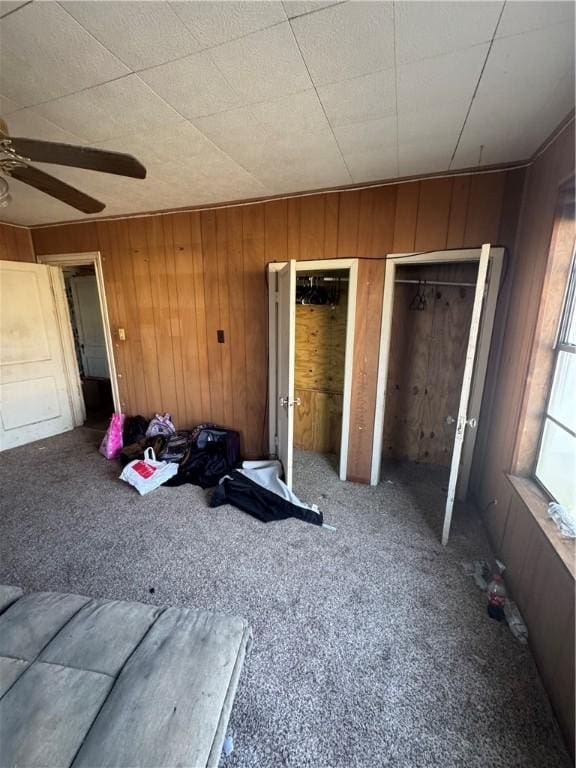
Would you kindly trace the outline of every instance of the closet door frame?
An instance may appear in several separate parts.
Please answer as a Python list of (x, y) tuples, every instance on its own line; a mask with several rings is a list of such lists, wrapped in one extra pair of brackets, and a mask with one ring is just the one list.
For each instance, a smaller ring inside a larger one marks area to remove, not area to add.
[[(355, 334), (358, 269), (358, 258), (344, 259), (328, 259), (296, 262), (296, 272), (321, 272), (335, 270), (348, 270), (349, 274), (346, 328), (345, 365), (343, 395), (342, 422), (339, 463), (339, 479), (347, 480), (348, 453), (350, 428), (351, 400), (353, 376), (353, 362)], [(269, 452), (271, 456), (276, 455), (278, 387), (277, 376), (277, 326), (276, 291), (277, 274), (288, 262), (274, 262), (268, 264), (268, 283), (269, 287), (268, 302), (269, 350), (268, 354), (269, 412)], [(295, 365), (294, 358), (291, 365)], [(297, 300), (294, 294), (293, 301)]]
[[(383, 298), (374, 429), (370, 485), (377, 485), (380, 481), (383, 435), (386, 401), (386, 391), (391, 342), (391, 335), (395, 288), (396, 268), (400, 265), (425, 265), (458, 262), (480, 262), (481, 248), (422, 253), (400, 253), (387, 255)], [(482, 308), (481, 321), (468, 411), (477, 419), (480, 411), (491, 345), (497, 303), (501, 279), (505, 249), (501, 247), (491, 247), (489, 280)], [(477, 427), (474, 431), (468, 429), (462, 453), (457, 498), (463, 500), (467, 494), (470, 472), (477, 432)]]

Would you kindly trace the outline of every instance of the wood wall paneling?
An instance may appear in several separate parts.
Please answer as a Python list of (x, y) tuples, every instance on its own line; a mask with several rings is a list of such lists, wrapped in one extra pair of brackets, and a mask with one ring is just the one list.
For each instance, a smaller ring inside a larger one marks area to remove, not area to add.
[(36, 261), (30, 230), (24, 227), (18, 227), (0, 223), (0, 260), (32, 262)]
[(187, 214), (179, 214), (172, 217), (166, 217), (164, 221), (165, 235), (167, 243), (167, 258), (170, 270), (169, 287), (172, 304), (171, 318), (174, 348), (180, 359), (176, 366), (178, 383), (179, 423), (184, 423), (188, 418), (193, 419), (199, 418), (202, 412), (201, 375), (198, 353), (198, 328), (196, 316), (196, 301), (193, 259), (189, 218)]
[(446, 246), (449, 249), (457, 248), (461, 246), (464, 241), (464, 236), (466, 225), (466, 219), (468, 210), (471, 180), (469, 176), (460, 176), (453, 179), (451, 201)]
[(453, 186), (453, 180), (449, 178), (425, 180), (420, 183), (419, 211), (416, 228), (415, 243), (415, 250), (444, 250), (446, 246)]
[(244, 278), (246, 353), (247, 395), (247, 417), (250, 430), (246, 436), (247, 452), (252, 455), (261, 455), (265, 449), (267, 402), (267, 317), (266, 250), (264, 205), (246, 206), (243, 210)]
[(201, 235), (204, 270), (204, 284), (206, 308), (206, 340), (212, 417), (219, 424), (225, 424), (224, 405), (224, 369), (222, 363), (221, 346), (217, 340), (217, 331), (222, 328), (220, 317), (220, 307), (218, 261), (216, 233), (216, 211), (208, 210), (200, 213)]
[(300, 240), (296, 258), (304, 261), (321, 259), (325, 257), (325, 195), (315, 195), (300, 198), (300, 225), (299, 229), (300, 235)]
[(357, 257), (362, 258), (372, 258), (381, 259), (393, 250), (394, 234), (394, 225), (397, 200), (397, 187), (393, 186), (362, 190), (358, 234), (358, 244)]
[(340, 193), (339, 198), (338, 239), (337, 244), (337, 256), (341, 258), (352, 258), (357, 256), (359, 218), (360, 200), (361, 192), (355, 190), (348, 193)]
[(420, 191), (421, 184), (418, 182), (410, 184), (403, 184), (398, 187), (397, 194), (393, 234), (393, 247), (392, 251), (395, 253), (405, 253), (414, 252), (415, 248), (416, 227), (418, 220), (418, 214)]
[(506, 565), (506, 581), (529, 629), (529, 642), (545, 686), (550, 693), (554, 708), (569, 745), (573, 745), (574, 721), (574, 647), (575, 583), (574, 578), (553, 548), (551, 543), (521, 498), (513, 491), (508, 514), (507, 527), (514, 532), (512, 536), (505, 535), (502, 541), (501, 555)]
[(330, 259), (336, 257), (338, 250), (339, 207), (339, 194), (327, 194), (325, 198), (324, 223), (324, 257)]
[(365, 482), (369, 479), (372, 454), (378, 364), (385, 264), (379, 260), (364, 260), (359, 262), (357, 293), (357, 302), (355, 328), (355, 345), (353, 361), (353, 376), (351, 402), (348, 468), (348, 477), (353, 480)]
[[(506, 579), (529, 627), (532, 649), (567, 742), (574, 753), (574, 578), (567, 570), (555, 548), (541, 532), (529, 528), (535, 525), (532, 509), (518, 497), (503, 473), (528, 470), (530, 462), (522, 452), (523, 437), (530, 414), (526, 398), (530, 391), (530, 370), (535, 361), (534, 352), (541, 343), (550, 344), (537, 332), (540, 309), (551, 297), (546, 285), (552, 232), (560, 185), (574, 172), (573, 122), (565, 129), (526, 172), (521, 210), (518, 216), (523, 172), (511, 172), (499, 183), (503, 185), (502, 213), (498, 234), (500, 242), (514, 249), (509, 257), (502, 294), (504, 299), (498, 313), (502, 341), (499, 360), (490, 359), (488, 417), (482, 425), (473, 467), (473, 487), (478, 507), (486, 510), (485, 521), (496, 552), (507, 566)], [(492, 228), (487, 215), (494, 217), (495, 201), (490, 197), (482, 232)], [(472, 227), (467, 225), (467, 236), (480, 228), (478, 222)], [(493, 180), (495, 194), (499, 185)], [(488, 404), (485, 394), (483, 412)]]
[[(521, 431), (520, 422), (530, 358), (544, 282), (550, 242), (559, 186), (574, 168), (574, 146), (572, 125), (565, 130), (540, 158), (528, 169), (513, 257), (509, 255), (504, 288), (504, 298), (507, 308), (505, 315), (499, 311), (503, 339), (497, 373), (492, 389), (492, 411), (487, 425), (481, 427), (481, 441), (486, 447), (475, 463), (473, 477), (473, 486), (478, 504), (482, 509), (493, 499), (504, 500), (496, 493), (501, 487), (501, 473), (512, 471), (516, 441)], [(501, 222), (499, 233), (512, 236), (512, 225)], [(502, 211), (508, 215), (514, 214), (516, 199), (513, 204), (506, 201)], [(517, 177), (508, 183), (508, 191), (516, 197)], [(493, 375), (495, 369), (493, 364), (488, 376)], [(499, 504), (500, 510), (506, 509), (506, 504)]]
[[(288, 203), (291, 201), (285, 200), (277, 200), (269, 202), (265, 206), (265, 242), (266, 262), (284, 262), (293, 256), (289, 256), (288, 235)], [(236, 235), (241, 237), (241, 229)]]
[(470, 190), (468, 200), (464, 238), (462, 246), (467, 247), (474, 247), (486, 242), (497, 245), (500, 228), (500, 222), (506, 184), (506, 174), (490, 173), (472, 176), (470, 180)]
[[(369, 479), (385, 254), (416, 248), (435, 249), (446, 243), (449, 247), (478, 246), (499, 230), (501, 205), (506, 201), (508, 173), (502, 172), (492, 181), (474, 181), (475, 177), (461, 177), (291, 198), (216, 210), (42, 227), (32, 231), (35, 252), (43, 254), (100, 250), (105, 260), (105, 280), (112, 326), (126, 328), (127, 342), (115, 341), (116, 361), (120, 374), (121, 397), (127, 411), (149, 415), (157, 410), (172, 410), (182, 428), (205, 420), (224, 421), (240, 428), (246, 455), (262, 455), (267, 411), (266, 344), (267, 314), (265, 264), (273, 260), (360, 257), (358, 301), (351, 415), (350, 474), (363, 482)], [(216, 330), (225, 330), (225, 344), (217, 344)], [(469, 211), (472, 201), (483, 208), (482, 214)]]
[(230, 370), (232, 394), (232, 411), (230, 423), (239, 430), (244, 441), (249, 428), (246, 409), (248, 367), (246, 363), (246, 316), (244, 294), (244, 272), (242, 243), (243, 233), (242, 211), (237, 208), (226, 209), (227, 239), (227, 266), (223, 265), (228, 271), (228, 287), (229, 309), (227, 322), (228, 334), (228, 348), (230, 352)]
[[(507, 246), (494, 325), (492, 342), (486, 375), (481, 414), (470, 479), (470, 493), (484, 510), (491, 499), (500, 499), (505, 502), (497, 512), (502, 515), (509, 489), (501, 473), (497, 470), (490, 472), (492, 489), (488, 490), (483, 478), (487, 462), (494, 460), (495, 452), (492, 442), (492, 426), (498, 404), (496, 400), (498, 376), (503, 360), (503, 350), (508, 314), (512, 310), (509, 299), (513, 281), (514, 255), (526, 174), (526, 170), (522, 168), (507, 174), (500, 224), (498, 242)], [(503, 494), (496, 492), (496, 485), (505, 489)], [(493, 517), (496, 511), (491, 507), (490, 513)]]

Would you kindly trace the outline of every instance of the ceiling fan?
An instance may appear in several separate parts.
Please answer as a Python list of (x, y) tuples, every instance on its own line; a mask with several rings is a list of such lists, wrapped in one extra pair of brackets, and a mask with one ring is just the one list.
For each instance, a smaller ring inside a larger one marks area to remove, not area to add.
[[(80, 146), (10, 136), (5, 122), (0, 118), (0, 173), (9, 176), (37, 189), (85, 213), (96, 213), (105, 209), (105, 204), (30, 164), (32, 162), (41, 162), (92, 170), (128, 177), (142, 179), (146, 178), (146, 168), (133, 156), (122, 153)], [(10, 199), (6, 180), (0, 177), (0, 204), (6, 205)]]

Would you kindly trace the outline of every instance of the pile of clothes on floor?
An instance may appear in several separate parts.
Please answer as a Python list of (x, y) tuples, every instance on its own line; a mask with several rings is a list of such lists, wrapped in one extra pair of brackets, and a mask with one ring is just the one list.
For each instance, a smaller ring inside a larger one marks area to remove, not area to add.
[(142, 496), (160, 486), (179, 486), (189, 483), (205, 488), (215, 488), (210, 499), (210, 507), (231, 504), (264, 522), (294, 517), (318, 525), (323, 525), (323, 517), (317, 506), (302, 503), (282, 480), (282, 465), (278, 460), (240, 461), (240, 436), (237, 431), (209, 423), (201, 424), (190, 430), (177, 430), (168, 414), (156, 414), (150, 421), (143, 417), (114, 414), (99, 450), (107, 459), (119, 459), (123, 468), (120, 478), (134, 487)]
[(240, 437), (238, 432), (208, 423), (199, 425), (188, 431), (176, 430), (168, 414), (158, 415), (148, 421), (143, 416), (125, 417), (122, 432), (123, 445), (118, 455), (121, 463), (124, 468), (136, 461), (145, 461), (152, 448), (153, 461), (174, 464), (178, 468), (162, 485), (179, 486), (189, 482), (204, 488), (209, 488), (217, 485), (220, 479), (240, 464)]

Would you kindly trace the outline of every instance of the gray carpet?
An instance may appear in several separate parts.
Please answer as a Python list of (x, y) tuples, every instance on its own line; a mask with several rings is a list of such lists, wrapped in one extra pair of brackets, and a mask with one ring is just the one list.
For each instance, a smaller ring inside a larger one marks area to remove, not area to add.
[(490, 555), (481, 528), (471, 510), (457, 509), (451, 544), (445, 551), (438, 542), (442, 514), (444, 474), (413, 465), (387, 467), (386, 480), (377, 489), (338, 481), (329, 460), (309, 453), (296, 456), (295, 489), (305, 501), (317, 502), (337, 531), (331, 532), (294, 520), (265, 525), (230, 507), (210, 510), (199, 487), (162, 488), (143, 498), (116, 478), (119, 470), (96, 452), (97, 433), (83, 429), (1, 454), (2, 497), (0, 582), (19, 585), (28, 590), (60, 590), (96, 596), (219, 610), (244, 616), (254, 628), (254, 646), (241, 680), (229, 730), (235, 741), (235, 753), (222, 761), (226, 768), (268, 766), (447, 768), (554, 768), (571, 765), (530, 653), (513, 638), (506, 627), (487, 618), (482, 594), (461, 569), (461, 560)]

